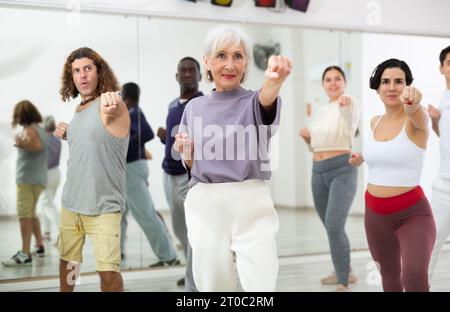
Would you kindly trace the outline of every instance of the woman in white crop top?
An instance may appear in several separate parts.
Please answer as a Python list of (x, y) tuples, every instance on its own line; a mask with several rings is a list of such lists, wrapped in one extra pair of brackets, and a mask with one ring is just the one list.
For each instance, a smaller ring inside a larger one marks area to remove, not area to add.
[(337, 284), (336, 291), (347, 291), (349, 283), (356, 282), (356, 277), (351, 273), (350, 262), (350, 246), (348, 238), (345, 232), (345, 224), (356, 192), (357, 182), (357, 170), (348, 163), (349, 158), (359, 120), (359, 109), (350, 96), (344, 95), (346, 80), (343, 70), (337, 66), (330, 66), (324, 70), (322, 77), (322, 83), (330, 101), (320, 107), (314, 117), (309, 129), (305, 128), (300, 131), (300, 135), (309, 146), (313, 154), (314, 161), (312, 171), (312, 188), (315, 207), (326, 229), (330, 245), (331, 254), (335, 272), (320, 281), (324, 284)]
[(428, 201), (419, 185), (428, 135), (427, 117), (420, 103), (422, 95), (416, 88), (410, 86), (413, 80), (410, 69), (405, 62), (395, 59), (389, 59), (377, 66), (370, 79), (370, 88), (376, 90), (385, 107), (385, 115), (374, 117), (371, 121), (372, 131), (368, 140), (364, 141), (363, 153), (353, 153), (349, 161), (353, 166), (358, 166), (365, 160), (369, 169), (368, 187), (365, 196), (366, 207), (365, 216), (365, 227), (369, 248), (373, 258), (379, 265), (384, 291), (429, 291), (428, 268), (432, 249), (434, 245), (436, 232), (433, 216)]

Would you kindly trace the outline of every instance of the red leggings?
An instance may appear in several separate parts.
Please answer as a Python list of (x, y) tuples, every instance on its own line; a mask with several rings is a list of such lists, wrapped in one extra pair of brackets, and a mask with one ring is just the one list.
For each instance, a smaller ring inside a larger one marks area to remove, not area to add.
[(430, 206), (420, 186), (408, 192), (398, 196), (387, 198), (377, 198), (366, 192), (366, 203), (365, 224), (366, 234), (370, 251), (374, 260), (379, 263), (383, 286), (383, 290), (387, 292), (396, 292), (409, 291), (424, 292), (429, 291), (428, 271), (429, 263), (436, 236), (436, 228)]

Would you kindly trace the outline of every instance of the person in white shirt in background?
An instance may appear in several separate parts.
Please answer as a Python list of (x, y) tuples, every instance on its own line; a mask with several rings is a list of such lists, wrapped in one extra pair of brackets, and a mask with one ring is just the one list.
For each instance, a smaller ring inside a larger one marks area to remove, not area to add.
[(429, 280), (431, 281), (434, 270), (440, 253), (445, 242), (450, 234), (450, 45), (441, 51), (440, 56), (440, 73), (445, 76), (446, 84), (446, 89), (443, 93), (440, 104), (440, 109), (435, 108), (431, 103), (428, 108), (428, 112), (432, 122), (432, 127), (435, 132), (440, 138), (440, 165), (437, 177), (433, 184), (433, 193), (431, 199), (431, 205), (435, 219), (437, 232), (435, 245), (431, 257), (429, 269)]
[(329, 241), (332, 259), (335, 270), (331, 275), (321, 279), (321, 283), (328, 285), (337, 284), (336, 291), (348, 291), (348, 283), (354, 283), (358, 279), (351, 273), (350, 260), (350, 244), (345, 229), (345, 225), (357, 188), (357, 170), (350, 165), (348, 161), (357, 131), (360, 115), (359, 108), (351, 96), (345, 94), (346, 78), (342, 69), (337, 66), (329, 66), (323, 71), (322, 80), (323, 87), (329, 98), (329, 103), (321, 106), (311, 122), (310, 128), (304, 128), (300, 130), (300, 136), (308, 145), (313, 154), (312, 188), (315, 206), (320, 218), (326, 229)]

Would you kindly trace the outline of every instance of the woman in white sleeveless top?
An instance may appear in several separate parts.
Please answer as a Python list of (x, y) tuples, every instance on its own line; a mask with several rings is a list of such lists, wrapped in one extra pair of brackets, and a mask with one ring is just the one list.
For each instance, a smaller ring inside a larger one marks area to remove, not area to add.
[(370, 79), (370, 88), (376, 90), (384, 104), (386, 111), (384, 115), (374, 117), (371, 121), (371, 134), (364, 144), (363, 154), (353, 153), (349, 163), (358, 167), (365, 159), (369, 169), (368, 185), (365, 197), (366, 204), (365, 223), (366, 234), (370, 251), (381, 273), (384, 291), (429, 291), (428, 267), (432, 250), (434, 245), (436, 232), (434, 220), (428, 201), (419, 185), (428, 136), (427, 116), (420, 104), (422, 94), (415, 88), (410, 86), (413, 80), (410, 69), (405, 62), (395, 59), (389, 59), (376, 67)]

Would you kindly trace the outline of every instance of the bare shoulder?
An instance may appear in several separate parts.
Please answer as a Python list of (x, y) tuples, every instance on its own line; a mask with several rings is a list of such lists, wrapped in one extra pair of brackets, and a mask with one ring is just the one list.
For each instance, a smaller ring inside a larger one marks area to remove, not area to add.
[(371, 121), (370, 122), (371, 129), (373, 130), (377, 121), (381, 118), (381, 115), (376, 116), (372, 117)]
[(24, 133), (27, 137), (32, 138), (38, 137), (38, 133), (36, 129), (35, 128), (31, 126), (26, 126), (28, 127), (25, 127), (23, 131), (24, 131)]

